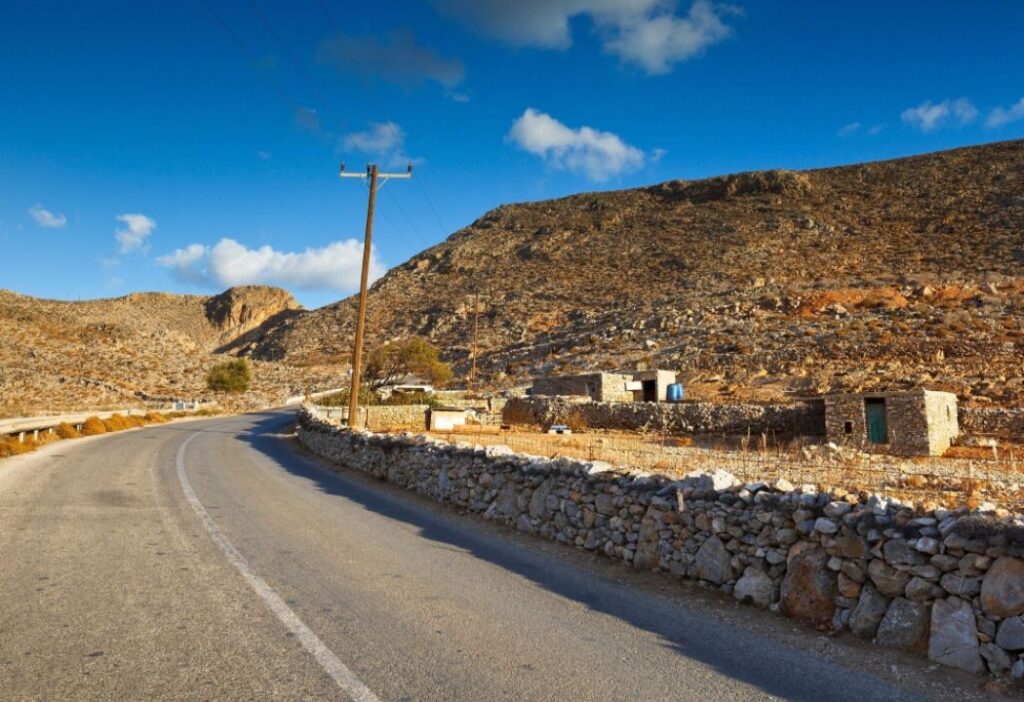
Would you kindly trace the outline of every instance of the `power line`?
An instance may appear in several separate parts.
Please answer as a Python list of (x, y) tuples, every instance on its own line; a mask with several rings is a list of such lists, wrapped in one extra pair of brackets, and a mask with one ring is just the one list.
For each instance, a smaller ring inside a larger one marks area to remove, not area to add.
[[(289, 60), (312, 89), (318, 98), (326, 105), (325, 101), (310, 79), (308, 75), (290, 52), (286, 44), (280, 36), (272, 27), (268, 19), (259, 9), (252, 0), (248, 3), (288, 56)], [(255, 65), (259, 62), (256, 55), (231, 28), (223, 16), (217, 12), (209, 0), (201, 0), (207, 9), (224, 31), (239, 48), (250, 62)], [(298, 104), (279, 83), (257, 70), (257, 72), (268, 83), (292, 114), (298, 114), (301, 108)], [(417, 248), (402, 232), (402, 228), (396, 225), (392, 219), (386, 217), (400, 238), (413, 250)], [(428, 248), (430, 246), (416, 229), (414, 224), (398, 203), (397, 199), (391, 196), (396, 205), (410, 223), (421, 243)], [(321, 2), (321, 7), (326, 8)]]
[[(230, 27), (224, 18), (218, 13), (209, 0), (201, 0), (211, 15), (212, 15), (224, 31), (240, 49), (253, 66), (258, 63), (259, 59)], [(257, 70), (257, 73), (266, 80), (273, 90), (282, 100), (288, 108), (294, 114), (294, 106), (295, 101), (290, 97), (284, 87)]]
[(261, 22), (265, 27), (280, 47), (282, 51), (293, 67), (307, 85), (312, 91), (315, 97), (322, 103), (326, 105), (327, 101), (320, 92), (303, 67), (291, 51), (288, 45), (274, 27), (268, 18), (260, 9), (254, 0), (248, 0), (248, 3)]
[[(340, 43), (347, 58), (366, 89), (367, 93), (375, 103), (375, 107), (379, 109), (383, 107), (380, 103), (369, 82), (359, 70), (359, 64), (349, 47), (339, 26), (324, 0), (316, 0)], [(421, 175), (417, 182), (440, 228), (443, 238), (449, 231), (445, 225), (424, 183)], [(389, 119), (384, 121), (398, 143), (403, 139)]]

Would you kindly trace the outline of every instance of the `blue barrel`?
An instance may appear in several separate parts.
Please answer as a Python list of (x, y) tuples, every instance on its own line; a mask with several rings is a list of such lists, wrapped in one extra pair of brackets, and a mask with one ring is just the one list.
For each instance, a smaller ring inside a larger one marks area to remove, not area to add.
[(684, 395), (684, 388), (682, 383), (674, 383), (667, 386), (667, 398), (668, 402), (682, 402)]

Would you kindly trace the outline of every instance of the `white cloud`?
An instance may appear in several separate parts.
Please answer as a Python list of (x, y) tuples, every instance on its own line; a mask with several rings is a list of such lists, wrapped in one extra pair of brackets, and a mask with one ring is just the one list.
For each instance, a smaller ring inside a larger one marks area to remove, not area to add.
[(985, 126), (991, 128), (999, 127), (1014, 122), (1024, 119), (1024, 98), (1021, 98), (1018, 102), (1007, 108), (997, 107), (990, 112), (985, 122)]
[(371, 122), (367, 130), (348, 134), (341, 138), (342, 148), (346, 151), (356, 151), (369, 155), (391, 167), (398, 166), (403, 166), (410, 161), (405, 152), (405, 134), (401, 127), (393, 122), (389, 121), (384, 123)]
[(513, 44), (563, 50), (572, 44), (570, 19), (587, 15), (601, 35), (605, 50), (627, 63), (638, 65), (650, 74), (668, 73), (675, 63), (687, 60), (729, 36), (733, 30), (722, 20), (725, 15), (740, 14), (738, 8), (705, 0), (694, 0), (685, 16), (678, 16), (675, 11), (676, 3), (671, 0), (500, 0), (434, 0), (439, 9), (475, 30)]
[(39, 226), (45, 228), (61, 228), (65, 227), (67, 223), (67, 217), (63, 214), (54, 214), (41, 206), (37, 204), (29, 208), (28, 212)]
[(946, 99), (939, 103), (934, 103), (927, 101), (918, 106), (904, 110), (900, 115), (903, 122), (923, 132), (929, 132), (948, 125), (951, 121), (959, 127), (971, 123), (977, 118), (978, 111), (968, 98), (961, 98), (954, 100)]
[(143, 214), (133, 213), (135, 214), (121, 214), (116, 216), (116, 220), (123, 223), (126, 227), (115, 231), (115, 237), (119, 245), (119, 253), (124, 254), (143, 249), (149, 236), (156, 227), (156, 221)]
[(845, 125), (837, 131), (837, 135), (841, 137), (846, 137), (854, 135), (860, 130), (862, 126), (860, 122), (853, 122)]
[[(361, 271), (362, 243), (354, 239), (332, 243), (320, 248), (308, 248), (302, 252), (280, 252), (266, 245), (256, 249), (251, 249), (230, 238), (224, 238), (211, 247), (200, 244), (193, 244), (156, 259), (159, 265), (169, 269), (181, 281), (215, 287), (228, 287), (245, 284), (273, 284), (302, 289), (352, 290), (358, 287)], [(386, 269), (373, 250), (371, 254), (370, 277), (371, 281), (381, 276)]]
[(643, 151), (624, 142), (617, 135), (587, 127), (572, 129), (547, 114), (529, 108), (513, 122), (508, 138), (521, 148), (542, 158), (552, 167), (580, 173), (593, 180), (602, 181), (614, 176), (640, 168), (644, 163), (646, 155)]

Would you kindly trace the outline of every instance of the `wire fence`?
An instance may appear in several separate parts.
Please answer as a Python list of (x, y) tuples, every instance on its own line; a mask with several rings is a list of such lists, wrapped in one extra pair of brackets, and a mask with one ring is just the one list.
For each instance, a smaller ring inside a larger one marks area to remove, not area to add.
[(760, 442), (741, 441), (738, 449), (708, 448), (691, 445), (687, 437), (650, 435), (630, 436), (589, 433), (557, 435), (461, 427), (457, 432), (432, 434), (437, 438), (480, 445), (503, 445), (518, 453), (550, 457), (562, 456), (591, 461), (602, 461), (632, 472), (679, 477), (691, 472), (728, 471), (744, 482), (772, 482), (783, 479), (795, 485), (814, 485), (817, 489), (865, 491), (914, 502), (935, 502), (947, 507), (976, 506), (985, 501), (1009, 508), (1024, 509), (1024, 464), (1018, 454), (993, 452), (990, 459), (919, 457), (909, 458), (832, 450), (827, 447), (792, 444), (772, 447)]

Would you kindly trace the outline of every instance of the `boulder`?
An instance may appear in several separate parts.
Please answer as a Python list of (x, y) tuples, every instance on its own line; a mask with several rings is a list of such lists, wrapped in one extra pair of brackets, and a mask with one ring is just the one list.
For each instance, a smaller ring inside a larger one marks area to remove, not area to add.
[(643, 569), (651, 569), (656, 567), (659, 563), (658, 547), (660, 539), (660, 521), (661, 511), (653, 506), (649, 508), (641, 521), (637, 544), (633, 562), (636, 567)]
[(520, 512), (518, 504), (518, 486), (513, 482), (509, 482), (502, 487), (495, 499), (495, 503), (497, 511), (506, 517), (514, 520), (519, 516)]
[(875, 640), (881, 645), (908, 651), (923, 651), (927, 647), (929, 638), (929, 609), (926, 605), (900, 597), (891, 603), (879, 626)]
[(978, 643), (975, 615), (969, 602), (955, 597), (948, 597), (936, 601), (932, 608), (928, 655), (929, 659), (941, 664), (973, 673), (979, 673), (985, 670)]
[(528, 510), (531, 517), (539, 519), (544, 517), (548, 511), (546, 503), (552, 488), (552, 479), (547, 479), (540, 484), (534, 491), (531, 497)]
[(873, 639), (876, 632), (889, 607), (890, 600), (879, 592), (872, 584), (868, 583), (863, 587), (857, 606), (853, 609), (849, 621), (849, 627), (854, 634), (865, 639)]
[(1024, 560), (1008, 557), (1001, 557), (994, 562), (984, 577), (980, 593), (982, 610), (987, 614), (1005, 618), (1014, 616), (1024, 613)]
[(734, 586), (733, 596), (738, 600), (750, 603), (763, 608), (769, 607), (775, 587), (772, 580), (766, 573), (752, 566), (748, 566), (741, 577)]
[(908, 572), (897, 570), (881, 559), (872, 559), (868, 566), (868, 573), (871, 580), (881, 593), (889, 597), (899, 597), (903, 595), (906, 586), (911, 576)]
[(998, 632), (995, 640), (996, 644), (1002, 648), (1012, 651), (1019, 651), (1024, 650), (1024, 617), (1020, 616), (1014, 616), (1006, 619), (999, 624)]
[(731, 565), (731, 556), (720, 539), (716, 536), (712, 536), (703, 543), (697, 552), (695, 562), (697, 577), (721, 585), (733, 577)]
[(836, 606), (833, 600), (836, 593), (836, 575), (826, 567), (829, 559), (826, 552), (818, 545), (808, 542), (802, 542), (790, 550), (786, 574), (781, 587), (781, 602), (783, 611), (792, 617), (825, 624), (831, 621)]
[(927, 559), (926, 555), (918, 551), (906, 541), (901, 539), (892, 539), (885, 542), (883, 546), (883, 553), (885, 560), (888, 564), (915, 565), (920, 565), (926, 563)]
[(598, 493), (595, 498), (595, 509), (598, 513), (606, 516), (610, 516), (614, 514), (618, 511), (613, 502), (613, 498), (611, 495), (604, 493)]

